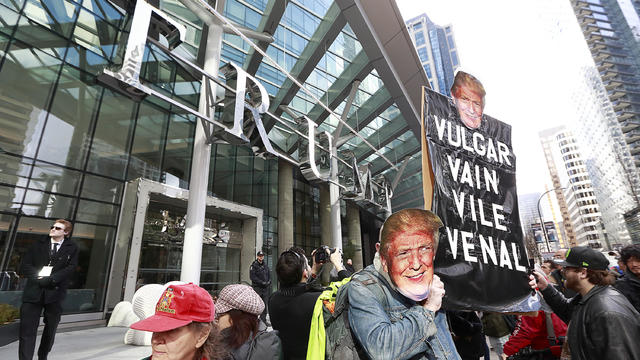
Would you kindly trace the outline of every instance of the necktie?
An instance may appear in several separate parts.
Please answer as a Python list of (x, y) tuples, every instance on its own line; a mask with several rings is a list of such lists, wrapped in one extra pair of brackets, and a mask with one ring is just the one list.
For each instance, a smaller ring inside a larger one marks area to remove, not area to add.
[(53, 243), (53, 248), (51, 250), (50, 256), (52, 257), (54, 256), (58, 249), (59, 244), (57, 243)]

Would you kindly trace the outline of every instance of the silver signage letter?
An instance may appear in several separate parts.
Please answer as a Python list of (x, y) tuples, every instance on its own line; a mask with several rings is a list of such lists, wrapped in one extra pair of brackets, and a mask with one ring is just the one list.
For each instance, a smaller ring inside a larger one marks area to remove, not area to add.
[[(306, 120), (308, 132), (308, 142), (306, 147), (301, 143), (299, 144), (300, 158), (300, 169), (305, 178), (312, 183), (319, 182), (328, 182), (331, 177), (331, 153), (316, 149), (316, 132), (317, 124), (306, 116), (301, 117), (302, 121)], [(332, 138), (328, 131), (323, 131), (318, 134), (318, 142), (320, 146), (327, 149), (331, 149), (332, 142)]]
[[(124, 90), (128, 95), (139, 98), (151, 93), (147, 87), (141, 84), (139, 79), (149, 28), (153, 21), (154, 30), (167, 39), (170, 51), (184, 41), (186, 31), (185, 27), (169, 17), (161, 11), (142, 0), (136, 2), (135, 10), (124, 54), (123, 63), (121, 69), (115, 72), (105, 69), (104, 74), (115, 79), (119, 82), (120, 91)], [(114, 83), (104, 76), (100, 76), (100, 80), (117, 89)]]
[[(292, 161), (289, 157), (280, 153), (273, 148), (263, 124), (261, 114), (266, 113), (270, 103), (267, 91), (261, 83), (254, 77), (246, 72), (234, 63), (229, 62), (220, 69), (226, 78), (226, 85), (235, 88), (235, 93), (227, 89), (225, 91), (224, 110), (220, 121), (226, 126), (222, 129), (217, 129), (216, 136), (232, 144), (244, 144), (251, 142), (254, 153), (261, 154), (262, 150), (253, 145), (259, 139), (262, 143), (266, 152), (272, 155)], [(254, 121), (244, 121), (245, 114)]]
[(338, 178), (339, 176), (339, 181), (344, 187), (342, 194), (343, 198), (352, 199), (363, 193), (363, 185), (358, 170), (357, 160), (354, 153), (351, 151), (344, 151), (340, 154), (350, 166), (348, 166), (342, 162), (338, 162), (339, 169)]

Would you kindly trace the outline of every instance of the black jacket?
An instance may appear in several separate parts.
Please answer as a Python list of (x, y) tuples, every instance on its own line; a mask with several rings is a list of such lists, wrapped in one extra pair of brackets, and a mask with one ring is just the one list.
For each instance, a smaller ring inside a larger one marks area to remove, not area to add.
[(485, 346), (485, 339), (482, 331), (483, 327), (481, 321), (474, 311), (447, 311), (447, 315), (454, 342), (457, 350), (461, 358), (478, 358), (484, 354)]
[(614, 286), (618, 290), (625, 296), (638, 312), (640, 312), (640, 279), (631, 272), (627, 271), (622, 277), (617, 280)]
[(37, 276), (41, 269), (49, 264), (49, 256), (51, 245), (50, 237), (48, 238), (36, 241), (25, 254), (20, 266), (20, 275), (28, 279), (23, 294), (22, 302), (40, 302), (44, 293), (44, 303), (52, 303), (60, 301), (64, 299), (71, 278), (78, 264), (78, 246), (67, 237), (51, 260), (51, 266), (53, 266), (49, 281), (45, 280), (38, 280)]
[(250, 270), (250, 278), (252, 282), (252, 286), (255, 287), (265, 288), (271, 283), (270, 278), (270, 273), (269, 269), (264, 261), (261, 263), (255, 260), (251, 265)]
[(284, 287), (273, 294), (270, 299), (268, 308), (271, 322), (273, 329), (278, 330), (282, 345), (284, 359), (304, 360), (306, 357), (311, 323), (314, 307), (317, 299), (323, 290), (303, 283), (299, 283), (291, 287)]
[(548, 286), (542, 292), (544, 299), (556, 314), (564, 321), (569, 324), (567, 338), (571, 353), (571, 358), (575, 360), (590, 359), (596, 360), (607, 359), (640, 359), (640, 315), (622, 294), (610, 286), (596, 286), (589, 291), (584, 298), (580, 294), (568, 300), (552, 286)]

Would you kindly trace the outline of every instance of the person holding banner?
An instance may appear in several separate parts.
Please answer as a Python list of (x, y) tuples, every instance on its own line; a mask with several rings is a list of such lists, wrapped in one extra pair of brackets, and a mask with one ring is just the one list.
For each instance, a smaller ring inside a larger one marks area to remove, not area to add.
[(352, 279), (348, 294), (349, 323), (353, 334), (370, 359), (460, 359), (447, 326), (445, 313), (440, 310), (442, 299), (445, 293), (444, 286), (439, 277), (433, 274), (433, 259), (437, 245), (439, 229), (442, 225), (441, 220), (431, 211), (416, 209), (405, 209), (393, 214), (385, 221), (380, 232), (380, 243), (378, 247), (379, 260), (356, 274)]
[[(534, 289), (538, 288), (546, 301), (556, 315), (569, 324), (567, 332), (567, 341), (571, 359), (575, 360), (590, 359), (640, 359), (640, 315), (623, 295), (613, 288), (614, 277), (608, 270), (609, 262), (603, 254), (587, 246), (577, 246), (567, 251), (565, 261), (555, 261), (563, 267), (563, 273), (566, 279), (566, 287), (579, 293), (575, 297), (568, 299), (546, 281), (544, 275), (536, 270), (530, 277), (529, 286)], [(567, 352), (563, 349), (562, 357)]]
[(453, 85), (451, 89), (451, 93), (462, 123), (470, 129), (476, 129), (480, 126), (482, 121), (484, 104), (486, 92), (480, 81), (472, 75), (459, 70), (455, 76)]

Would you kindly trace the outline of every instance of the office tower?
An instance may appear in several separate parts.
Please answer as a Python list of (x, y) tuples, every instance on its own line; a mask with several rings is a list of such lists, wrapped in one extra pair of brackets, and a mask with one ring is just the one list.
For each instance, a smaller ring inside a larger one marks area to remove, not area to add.
[(638, 208), (638, 198), (640, 183), (634, 162), (634, 156), (627, 143), (624, 122), (620, 122), (615, 106), (609, 98), (607, 87), (603, 81), (596, 67), (585, 67), (582, 72), (583, 85), (574, 91), (572, 98), (576, 116), (572, 128), (581, 145), (582, 153), (598, 201), (602, 220), (609, 242), (614, 249), (636, 241), (640, 241), (640, 232), (629, 228), (625, 218), (632, 219)]
[(594, 0), (584, 1), (572, 0), (571, 3), (596, 66), (597, 71), (606, 91), (606, 96), (612, 105), (615, 117), (621, 128), (624, 140), (632, 157), (633, 167), (626, 169), (637, 174), (640, 166), (640, 20), (638, 16), (640, 6), (636, 0), (634, 6), (613, 0)]
[(421, 62), (429, 80), (431, 88), (440, 93), (450, 96), (450, 89), (453, 83), (454, 71), (460, 66), (452, 27), (449, 25), (443, 27), (435, 24), (430, 20), (426, 14), (421, 15), (406, 21), (408, 31), (411, 36), (419, 56)]
[(565, 229), (571, 246), (580, 245), (586, 245), (596, 248), (602, 247), (603, 238), (601, 228), (601, 217), (598, 205), (587, 169), (576, 140), (571, 132), (563, 126), (541, 131), (539, 135), (555, 193), (559, 203)]

